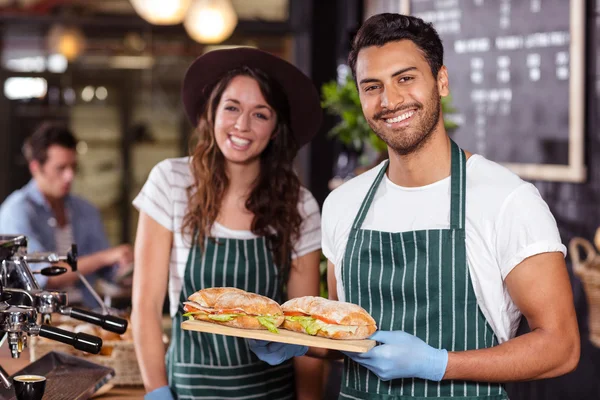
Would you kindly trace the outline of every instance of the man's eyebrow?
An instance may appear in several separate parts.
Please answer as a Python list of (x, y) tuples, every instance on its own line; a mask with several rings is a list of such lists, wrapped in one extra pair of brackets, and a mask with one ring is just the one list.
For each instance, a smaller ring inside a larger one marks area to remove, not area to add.
[(392, 77), (395, 77), (409, 71), (413, 70), (417, 70), (417, 68), (413, 66), (414, 67), (409, 67), (399, 70), (392, 74)]
[[(409, 71), (416, 70), (418, 69), (415, 66), (411, 67), (404, 68), (393, 73), (391, 77), (395, 77)], [(379, 79), (371, 78), (365, 78), (360, 81), (359, 84), (370, 83), (376, 82), (380, 82), (380, 80)]]

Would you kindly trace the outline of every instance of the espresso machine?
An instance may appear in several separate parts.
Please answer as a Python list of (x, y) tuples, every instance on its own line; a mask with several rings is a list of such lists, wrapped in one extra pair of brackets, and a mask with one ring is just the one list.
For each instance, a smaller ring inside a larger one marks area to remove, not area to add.
[[(102, 346), (102, 339), (95, 336), (83, 333), (75, 333), (64, 330), (48, 325), (42, 324), (38, 324), (38, 313), (35, 307), (23, 305), (12, 305), (8, 303), (14, 295), (22, 295), (29, 296), (30, 301), (34, 303), (34, 297), (28, 294), (28, 292), (21, 289), (4, 288), (0, 282), (0, 348), (7, 339), (12, 358), (19, 358), (22, 351), (26, 346), (28, 337), (33, 336), (38, 336), (57, 341), (70, 345), (79, 350), (94, 354), (98, 354)], [(7, 374), (0, 365), (0, 381), (5, 388), (11, 387), (11, 382)]]
[[(66, 256), (61, 256), (54, 253), (27, 253), (27, 237), (23, 235), (0, 235), (0, 283), (4, 286), (5, 290), (10, 289), (15, 294), (21, 295), (14, 301), (9, 303), (15, 305), (25, 305), (35, 308), (42, 318), (43, 323), (51, 324), (51, 314), (57, 313), (98, 326), (105, 330), (121, 334), (125, 333), (127, 326), (127, 320), (111, 315), (104, 303), (84, 276), (77, 269), (77, 248), (74, 244)], [(63, 291), (50, 289), (46, 290), (41, 288), (33, 275), (40, 274), (47, 276), (55, 276), (65, 273), (68, 269), (63, 265), (68, 265), (96, 300), (102, 310), (102, 314), (69, 306), (67, 293)], [(34, 271), (28, 266), (35, 263), (50, 264), (38, 271)]]

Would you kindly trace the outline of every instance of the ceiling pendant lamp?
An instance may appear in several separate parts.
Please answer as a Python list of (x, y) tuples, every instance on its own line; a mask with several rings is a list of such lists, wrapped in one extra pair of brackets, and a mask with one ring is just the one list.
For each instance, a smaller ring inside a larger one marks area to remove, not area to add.
[(58, 24), (51, 26), (47, 37), (48, 47), (51, 53), (56, 53), (61, 54), (69, 61), (74, 61), (85, 48), (86, 43), (85, 37), (81, 30), (73, 26), (65, 26)]
[(220, 43), (230, 37), (236, 27), (238, 20), (235, 10), (230, 0), (193, 0), (184, 20), (184, 26), (189, 36), (199, 43), (212, 44)]
[(192, 0), (130, 0), (131, 4), (138, 15), (148, 22), (155, 25), (171, 25), (178, 24), (182, 22)]

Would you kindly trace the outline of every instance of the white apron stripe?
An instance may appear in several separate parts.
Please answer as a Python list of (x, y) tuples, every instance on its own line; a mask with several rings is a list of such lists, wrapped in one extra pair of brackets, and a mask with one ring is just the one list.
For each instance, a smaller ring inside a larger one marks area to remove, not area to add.
[[(404, 331), (405, 329), (406, 305), (405, 284), (406, 276), (407, 262), (405, 246), (404, 241), (404, 237), (402, 233), (400, 233), (401, 246), (402, 250), (402, 258), (404, 263), (403, 267), (402, 286), (401, 286), (403, 309), (401, 330)], [(404, 377), (401, 380), (401, 388), (400, 395), (404, 395)]]
[[(442, 230), (439, 230), (439, 246), (438, 273), (438, 283), (439, 293), (438, 297), (439, 303), (439, 339), (438, 343), (439, 343), (441, 349), (442, 337), (442, 290), (443, 292), (442, 282)], [(440, 397), (441, 393), (441, 382), (437, 382), (437, 396)]]
[[(413, 231), (414, 251), (415, 251), (414, 260), (413, 283), (414, 304), (413, 327), (413, 335), (417, 336), (417, 313), (418, 309), (417, 286), (417, 281), (418, 259), (418, 251), (417, 242), (416, 231)], [(415, 378), (412, 378), (411, 389), (411, 396), (415, 396)]]
[[(371, 286), (370, 281), (371, 283), (372, 269), (372, 231), (369, 231), (369, 248), (368, 246), (369, 257), (368, 282), (369, 282), (368, 286), (369, 308), (369, 314), (372, 315), (372, 307), (373, 303), (372, 299)], [(365, 391), (369, 392), (368, 391), (369, 383), (369, 377), (370, 371), (366, 368), (365, 381)]]
[[(395, 305), (393, 285), (396, 268), (395, 262), (393, 242), (391, 233), (389, 233), (390, 241), (390, 246), (392, 262), (392, 273), (390, 281), (390, 288), (392, 308), (392, 312), (391, 317), (390, 326), (389, 330), (393, 330), (394, 325), (395, 309)], [(391, 389), (393, 385), (393, 380), (388, 383), (388, 394), (391, 395)]]
[[(426, 323), (426, 338), (425, 342), (429, 344), (429, 324), (430, 320), (429, 315), (430, 315), (429, 302), (429, 231), (426, 231), (426, 258), (425, 273), (426, 305), (427, 314)], [(424, 394), (427, 398), (428, 390), (428, 382), (426, 379), (425, 383)]]
[(248, 257), (249, 253), (248, 250), (247, 241), (244, 241), (244, 246), (245, 266), (245, 272), (244, 270), (245, 276), (245, 280), (241, 288), (241, 289), (245, 290), (249, 290), (249, 261)]
[[(257, 373), (252, 373), (236, 375), (222, 376), (202, 374), (184, 373), (175, 373), (174, 376), (182, 378), (203, 378), (219, 380), (235, 380), (259, 376), (263, 373), (261, 372), (255, 372)], [(286, 370), (289, 366), (286, 364), (282, 364), (274, 367), (270, 370), (274, 372), (281, 370)], [(195, 367), (200, 367), (204, 368), (208, 367), (211, 369), (219, 369), (217, 368), (213, 368), (213, 366), (193, 365)], [(241, 367), (246, 369), (253, 364), (248, 364)], [(256, 363), (254, 365), (262, 366), (262, 363)], [(234, 368), (227, 368), (228, 372)], [(220, 369), (226, 369), (222, 365)], [(179, 363), (178, 362), (178, 366), (184, 366)]]
[[(288, 373), (275, 378), (250, 384), (234, 386), (226, 385), (200, 385), (178, 384), (176, 382), (176, 387), (184, 389), (217, 389), (226, 391), (233, 390), (239, 390), (248, 389), (263, 385), (280, 381), (292, 377), (293, 373)], [(229, 377), (233, 380), (237, 379), (237, 377)]]
[[(360, 252), (358, 256), (357, 269), (357, 288), (361, 288), (361, 254)], [(361, 231), (361, 242), (359, 247), (361, 248), (363, 247), (364, 237), (364, 231)], [(362, 304), (361, 299), (361, 290), (358, 290), (358, 304)]]
[(340, 394), (340, 396), (346, 398), (356, 400), (361, 400), (363, 399), (359, 398), (343, 393)]
[[(216, 365), (220, 365), (219, 341), (224, 341), (227, 339), (221, 335), (216, 335), (212, 335), (215, 352)], [(216, 264), (218, 256), (218, 250), (221, 245), (215, 245), (214, 250), (211, 275), (211, 287), (215, 287), (215, 278)], [(215, 239), (217, 243), (220, 243), (220, 239)], [(205, 275), (203, 273), (200, 279)]]
[[(452, 263), (451, 261), (452, 269), (452, 316), (453, 314), (452, 323), (452, 344), (451, 348), (455, 352), (456, 334), (456, 280), (455, 282), (456, 276), (456, 251), (455, 230), (452, 230)], [(451, 380), (450, 389), (451, 396), (454, 396), (454, 382), (455, 381)]]
[[(380, 314), (379, 321), (383, 321), (383, 290), (382, 286), (383, 280), (383, 273), (385, 262), (384, 264), (383, 251), (383, 243), (382, 234), (383, 233), (379, 232), (379, 240), (380, 262), (380, 273), (378, 286), (380, 295), (379, 302)], [(380, 386), (381, 380), (377, 378), (377, 387), (376, 392), (380, 394)]]
[(253, 239), (254, 245), (255, 264), (256, 274), (256, 281), (254, 293), (259, 293), (259, 288), (260, 276), (259, 272), (262, 267), (264, 266), (259, 263), (258, 254), (258, 238)]
[[(266, 282), (265, 293), (270, 293), (270, 279), (271, 273), (270, 264), (268, 258), (266, 242), (263, 244), (264, 260), (266, 266), (267, 264)], [(275, 296), (276, 294), (274, 290), (271, 298), (276, 298)]]
[[(223, 282), (222, 287), (226, 287), (227, 268), (228, 266), (227, 260), (228, 262), (228, 255), (230, 239), (225, 239), (225, 253), (223, 271), (222, 273), (223, 277)], [(227, 366), (231, 366), (233, 364), (232, 361), (231, 356), (229, 352), (229, 347), (228, 343), (232, 340), (228, 337), (222, 335), (222, 339), (224, 346), (225, 352), (227, 359)]]
[(227, 285), (227, 280), (226, 282), (227, 274), (228, 258), (230, 239), (224, 239), (226, 240), (225, 245), (224, 267), (222, 283), (221, 287), (226, 287)]
[[(239, 247), (240, 243), (236, 241), (236, 252), (234, 266), (235, 264), (234, 271), (234, 287), (239, 287), (237, 283), (238, 270), (239, 262)], [(234, 340), (236, 353), (237, 360), (240, 365), (242, 362), (241, 354), (239, 346), (239, 342), (238, 340)]]

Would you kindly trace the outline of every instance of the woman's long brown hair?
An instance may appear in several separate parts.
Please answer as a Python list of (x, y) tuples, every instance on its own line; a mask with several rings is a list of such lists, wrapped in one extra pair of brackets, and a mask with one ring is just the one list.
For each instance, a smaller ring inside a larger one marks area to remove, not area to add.
[(270, 107), (275, 110), (277, 118), (274, 136), (260, 156), (260, 171), (245, 205), (248, 210), (254, 214), (251, 230), (255, 235), (266, 237), (269, 248), (279, 269), (282, 285), (287, 281), (293, 249), (293, 243), (298, 239), (302, 218), (298, 209), (300, 193), (300, 181), (293, 168), (293, 161), (299, 149), (290, 129), (290, 113), (287, 98), (279, 84), (260, 70), (243, 67), (230, 71), (213, 88), (205, 108), (201, 112), (197, 129), (197, 144), (191, 147), (191, 167), (194, 179), (194, 185), (188, 189), (188, 208), (184, 217), (182, 230), (185, 236), (197, 232), (199, 244), (204, 251), (204, 240), (210, 236), (211, 229), (216, 219), (229, 184), (225, 169), (225, 159), (216, 143), (213, 129), (217, 107), (224, 91), (233, 78), (241, 75), (251, 77), (257, 81), (262, 94)]

